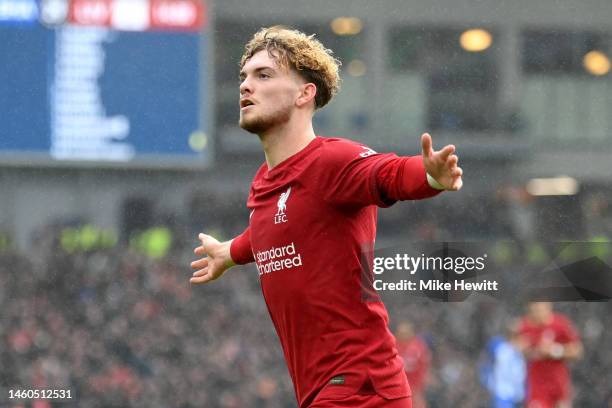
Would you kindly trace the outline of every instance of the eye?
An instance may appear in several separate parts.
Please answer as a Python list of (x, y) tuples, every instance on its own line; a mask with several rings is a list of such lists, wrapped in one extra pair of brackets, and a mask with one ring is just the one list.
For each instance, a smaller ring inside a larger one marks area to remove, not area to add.
[(259, 76), (260, 79), (265, 79), (270, 78), (270, 75), (269, 75), (265, 73), (260, 73)]

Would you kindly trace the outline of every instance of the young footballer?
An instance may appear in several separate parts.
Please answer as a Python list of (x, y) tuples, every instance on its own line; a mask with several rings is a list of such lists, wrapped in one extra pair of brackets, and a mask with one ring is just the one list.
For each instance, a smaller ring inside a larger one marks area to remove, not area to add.
[(404, 320), (398, 324), (395, 334), (396, 336), (398, 352), (404, 363), (404, 369), (410, 385), (412, 394), (412, 402), (413, 408), (427, 408), (426, 398), (425, 397), (431, 362), (431, 355), (429, 347), (423, 338), (416, 334), (413, 326), (411, 322)]
[(381, 301), (362, 301), (362, 270), (368, 270), (365, 260), (375, 245), (377, 207), (388, 207), (397, 201), (429, 198), (444, 190), (459, 190), (462, 186), (462, 174), (452, 144), (434, 152), (430, 135), (422, 135), (422, 156), (399, 157), (394, 154), (380, 154), (362, 144), (339, 138), (325, 138), (314, 135), (312, 120), (315, 110), (324, 107), (339, 89), (339, 63), (319, 41), (298, 31), (278, 26), (262, 29), (247, 43), (240, 65), (240, 127), (259, 137), (266, 159), (253, 179), (247, 203), (250, 213), (249, 225), (242, 234), (227, 242), (220, 242), (208, 235), (200, 234), (201, 245), (194, 250), (201, 258), (190, 264), (195, 271), (190, 281), (196, 285), (213, 281), (235, 264), (256, 263), (264, 298), (279, 337), (300, 408), (350, 407), (355, 408), (411, 408), (410, 390), (394, 338), (388, 327), (387, 311)]
[(571, 408), (572, 395), (570, 375), (567, 362), (582, 357), (582, 344), (578, 334), (572, 323), (563, 314), (553, 312), (552, 302), (533, 302), (528, 305), (527, 315), (522, 318), (518, 329), (520, 338), (519, 345), (523, 351), (527, 360), (527, 408)]

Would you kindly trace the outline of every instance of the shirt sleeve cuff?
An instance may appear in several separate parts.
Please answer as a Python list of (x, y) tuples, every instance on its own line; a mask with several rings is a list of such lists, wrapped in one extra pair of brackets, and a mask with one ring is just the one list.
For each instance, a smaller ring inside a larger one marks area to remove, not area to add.
[(436, 180), (428, 173), (426, 173), (427, 180), (429, 185), (433, 188), (439, 190), (445, 190), (445, 187), (442, 185)]

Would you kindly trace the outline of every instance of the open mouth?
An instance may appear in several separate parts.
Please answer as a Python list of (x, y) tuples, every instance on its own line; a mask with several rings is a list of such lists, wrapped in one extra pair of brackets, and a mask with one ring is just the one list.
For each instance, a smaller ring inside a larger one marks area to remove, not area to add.
[(241, 109), (244, 108), (254, 105), (254, 104), (251, 100), (247, 99), (244, 99), (240, 101), (240, 105)]

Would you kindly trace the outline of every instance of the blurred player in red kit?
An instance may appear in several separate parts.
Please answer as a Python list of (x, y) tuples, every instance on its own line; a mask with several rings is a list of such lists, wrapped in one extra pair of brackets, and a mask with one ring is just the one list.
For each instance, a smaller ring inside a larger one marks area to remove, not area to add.
[(405, 408), (411, 406), (410, 390), (388, 321), (386, 309), (380, 301), (362, 302), (362, 270), (362, 253), (371, 253), (375, 240), (377, 207), (388, 207), (397, 201), (431, 197), (443, 190), (459, 190), (462, 185), (461, 172), (452, 144), (434, 152), (430, 135), (422, 135), (422, 156), (399, 157), (394, 154), (380, 154), (365, 146), (345, 139), (315, 136), (312, 121), (314, 112), (327, 104), (339, 88), (339, 63), (319, 41), (298, 31), (276, 26), (259, 30), (247, 44), (240, 65), (240, 127), (259, 136), (266, 159), (253, 179), (247, 203), (250, 212), (249, 225), (242, 234), (227, 242), (220, 242), (206, 234), (200, 234), (201, 245), (194, 250), (201, 258), (191, 264), (195, 271), (190, 281), (195, 284), (205, 283), (218, 278), (231, 266), (255, 261), (265, 302), (281, 343), (299, 407)]
[(564, 315), (554, 312), (551, 302), (533, 302), (528, 305), (528, 311), (519, 324), (519, 346), (523, 351), (527, 360), (527, 408), (570, 408), (572, 399), (571, 380), (567, 361), (580, 358), (582, 354), (582, 345), (578, 334), (572, 324)]
[(396, 335), (398, 351), (404, 362), (404, 367), (410, 386), (412, 393), (412, 404), (413, 408), (426, 408), (425, 391), (428, 379), (431, 360), (431, 355), (428, 346), (420, 336), (415, 335), (413, 325), (407, 321), (403, 321), (397, 325)]

